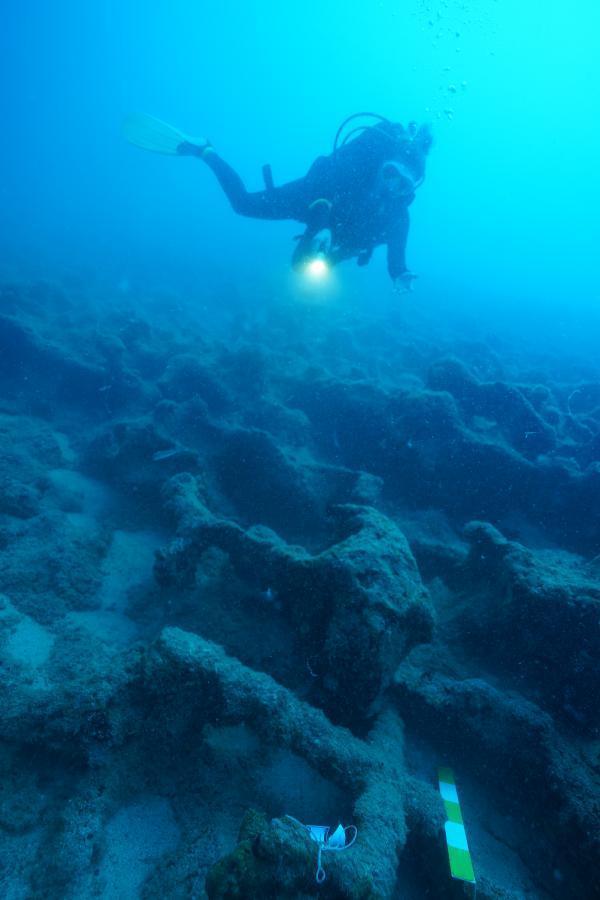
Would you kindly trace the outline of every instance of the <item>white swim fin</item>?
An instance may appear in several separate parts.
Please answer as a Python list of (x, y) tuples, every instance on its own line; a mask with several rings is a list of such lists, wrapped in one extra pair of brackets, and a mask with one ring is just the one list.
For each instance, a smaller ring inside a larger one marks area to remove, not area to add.
[(184, 144), (189, 148), (205, 149), (209, 142), (204, 138), (194, 138), (157, 118), (145, 113), (133, 113), (124, 120), (122, 127), (123, 135), (130, 143), (147, 150), (169, 155), (190, 155), (189, 150), (182, 153), (180, 149)]

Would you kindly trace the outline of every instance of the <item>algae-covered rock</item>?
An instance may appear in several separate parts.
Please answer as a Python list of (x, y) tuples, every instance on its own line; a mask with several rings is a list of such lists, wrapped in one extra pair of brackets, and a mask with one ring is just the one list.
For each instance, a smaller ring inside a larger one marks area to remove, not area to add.
[(429, 373), (429, 386), (438, 391), (447, 391), (454, 396), (470, 422), (475, 416), (481, 416), (496, 423), (500, 431), (516, 450), (528, 457), (533, 457), (556, 446), (556, 437), (553, 429), (538, 413), (531, 402), (519, 388), (500, 381), (492, 382), (479, 382), (460, 360), (447, 359), (434, 364)]
[[(233, 900), (238, 897), (253, 900), (284, 898), (309, 898), (317, 895), (317, 886), (314, 880), (314, 873), (316, 869), (316, 846), (306, 831), (289, 819), (276, 819), (269, 823), (265, 820), (261, 825), (255, 820), (251, 829), (252, 835), (242, 839), (233, 853), (218, 862), (207, 876), (206, 889), (209, 900)], [(321, 896), (332, 896), (330, 891), (325, 890)]]
[[(592, 872), (597, 883), (600, 873), (600, 808), (597, 773), (556, 729), (550, 716), (535, 705), (517, 694), (499, 690), (483, 680), (476, 678), (460, 679), (435, 672), (435, 650), (429, 648), (418, 651), (400, 666), (396, 675), (393, 691), (400, 712), (416, 733), (431, 740), (445, 755), (458, 760), (463, 768), (475, 773), (483, 785), (494, 784), (502, 794), (509, 782), (519, 785), (519, 790), (513, 789), (511, 799), (525, 802), (527, 813), (535, 823), (538, 844), (536, 853), (547, 854), (550, 847), (556, 867), (565, 871), (565, 896), (576, 896)], [(576, 860), (585, 861), (585, 876)], [(407, 801), (408, 820), (411, 825), (410, 801)], [(560, 851), (555, 844), (556, 834), (560, 836)], [(552, 859), (546, 856), (546, 866), (552, 865)]]
[(353, 869), (351, 865), (352, 848), (342, 854), (323, 851), (321, 863), (325, 872), (325, 880), (319, 884), (316, 880), (318, 861), (318, 847), (303, 826), (288, 817), (261, 822), (253, 815), (249, 836), (241, 837), (249, 831), (243, 822), (238, 847), (214, 866), (207, 877), (206, 888), (209, 900), (233, 900), (238, 897), (253, 900), (287, 898), (294, 900), (322, 897), (331, 900), (377, 900), (383, 896), (372, 878)]
[(322, 554), (316, 567), (332, 596), (332, 612), (320, 658), (326, 663), (327, 674), (323, 687), (336, 716), (352, 718), (358, 701), (367, 706), (377, 699), (388, 684), (397, 664), (413, 646), (431, 638), (433, 628), (433, 617), (427, 592), (422, 583), (417, 566), (406, 539), (398, 527), (383, 515), (370, 508), (346, 506), (336, 509), (337, 523), (341, 540)]
[(99, 568), (106, 552), (108, 543), (106, 532), (91, 520), (86, 522), (84, 528), (70, 517), (57, 513), (46, 513), (28, 520), (18, 532), (12, 531), (10, 539), (10, 552), (0, 555), (0, 578), (4, 591), (10, 595), (15, 606), (43, 624), (51, 623), (68, 611), (93, 608), (100, 583)]
[(6, 744), (0, 744), (0, 776), (2, 787), (0, 794), (0, 842), (2, 838), (2, 833), (13, 835), (23, 834), (29, 832), (39, 825), (49, 801), (39, 784), (37, 774), (31, 765), (31, 754), (27, 752), (20, 752), (13, 746)]
[[(494, 334), (481, 340), (397, 309), (360, 310), (356, 304), (303, 305), (251, 295), (246, 302), (206, 273), (187, 309), (185, 297), (152, 289), (86, 272), (74, 261), (60, 288), (48, 283), (0, 286), (0, 782), (0, 895), (16, 900), (139, 897), (144, 899), (219, 897), (456, 900), (463, 888), (450, 877), (436, 767), (451, 764), (455, 769), (481, 900), (578, 900), (599, 895), (598, 747), (599, 639), (600, 380), (597, 361), (544, 352), (539, 340), (521, 348)], [(355, 824), (357, 841), (343, 853), (322, 853), (326, 882), (316, 885), (317, 845), (291, 816), (312, 824)], [(147, 560), (162, 545), (151, 580)], [(214, 300), (220, 324), (211, 335)]]
[(466, 617), (470, 622), (468, 632), (479, 653), (489, 655), (500, 668), (522, 687), (534, 688), (545, 704), (561, 718), (588, 730), (597, 728), (600, 722), (600, 579), (597, 572), (580, 557), (559, 550), (530, 550), (521, 544), (507, 539), (489, 524), (473, 522), (464, 530), (471, 546), (466, 568), (479, 600), (476, 616), (471, 605)]
[[(209, 642), (177, 629), (165, 629), (149, 657), (145, 675), (147, 687), (155, 696), (154, 715), (157, 722), (164, 721), (184, 732), (191, 722), (248, 723), (263, 740), (278, 747), (289, 748), (307, 760), (321, 775), (342, 787), (348, 794), (354, 809), (353, 820), (361, 837), (351, 849), (341, 854), (328, 854), (327, 869), (332, 875), (329, 884), (338, 891), (330, 896), (365, 898), (392, 898), (396, 879), (397, 857), (406, 842), (407, 833), (404, 815), (405, 776), (402, 755), (402, 727), (391, 712), (379, 718), (367, 741), (360, 741), (345, 729), (333, 725), (322, 712), (299, 700), (293, 694), (262, 673), (253, 672)], [(304, 859), (306, 850), (312, 849), (303, 832), (286, 819), (273, 830), (266, 829), (265, 850), (271, 872), (283, 845), (291, 836), (290, 867), (303, 870), (293, 874), (293, 884), (305, 885)], [(218, 883), (237, 884), (237, 878), (253, 890), (256, 877), (263, 877), (264, 864), (260, 864), (256, 875), (253, 856), (261, 842), (248, 839), (254, 827), (250, 819), (242, 842), (228, 864), (219, 869)]]
[(5, 480), (0, 484), (0, 513), (7, 514), (19, 518), (26, 519), (35, 515), (39, 507), (39, 492), (31, 486), (20, 483), (11, 479)]
[(311, 490), (305, 474), (288, 452), (281, 448), (270, 435), (257, 429), (235, 429), (223, 435), (221, 448), (215, 457), (214, 464), (220, 487), (239, 511), (243, 519), (252, 523), (269, 525), (279, 530), (289, 528), (293, 533), (306, 532), (317, 520), (320, 501), (316, 493)]
[(182, 354), (171, 357), (158, 384), (162, 393), (166, 398), (180, 402), (198, 397), (205, 402), (210, 410), (214, 412), (222, 412), (231, 405), (231, 398), (222, 381), (215, 377), (215, 372), (211, 365), (196, 355), (188, 354)]
[(295, 627), (304, 656), (317, 659), (321, 679), (313, 696), (338, 720), (346, 722), (363, 717), (385, 689), (399, 661), (416, 644), (430, 638), (434, 622), (431, 607), (416, 564), (404, 535), (392, 521), (372, 508), (347, 505), (333, 510), (336, 542), (315, 556), (300, 548), (289, 545), (268, 529), (256, 528), (245, 530), (232, 521), (212, 516), (203, 505), (189, 478), (178, 478), (163, 492), (169, 508), (180, 515), (181, 537), (157, 556), (156, 575), (160, 585), (184, 587), (193, 584), (194, 571), (203, 552), (213, 545), (227, 553), (239, 577), (252, 583), (258, 574), (279, 593), (286, 615)]

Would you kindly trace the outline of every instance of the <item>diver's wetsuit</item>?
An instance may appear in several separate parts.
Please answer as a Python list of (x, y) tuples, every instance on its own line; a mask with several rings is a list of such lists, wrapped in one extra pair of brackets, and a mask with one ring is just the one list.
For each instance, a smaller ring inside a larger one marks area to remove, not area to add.
[[(211, 148), (202, 157), (216, 175), (235, 212), (248, 217), (275, 220), (293, 219), (303, 223), (308, 227), (303, 239), (310, 238), (323, 227), (330, 228), (332, 233), (332, 250), (328, 255), (333, 263), (356, 256), (360, 266), (367, 263), (374, 248), (381, 244), (388, 244), (388, 271), (394, 279), (406, 272), (405, 249), (409, 225), (408, 207), (414, 199), (414, 195), (395, 197), (379, 193), (376, 188), (379, 169), (386, 160), (399, 159), (415, 173), (415, 182), (424, 176), (425, 152), (420, 152), (406, 139), (402, 128), (386, 121), (366, 129), (357, 138), (342, 146), (329, 156), (318, 158), (304, 177), (280, 186), (251, 193), (247, 191), (239, 175)], [(323, 204), (310, 208), (319, 199), (329, 200), (330, 208), (326, 222), (323, 217)]]

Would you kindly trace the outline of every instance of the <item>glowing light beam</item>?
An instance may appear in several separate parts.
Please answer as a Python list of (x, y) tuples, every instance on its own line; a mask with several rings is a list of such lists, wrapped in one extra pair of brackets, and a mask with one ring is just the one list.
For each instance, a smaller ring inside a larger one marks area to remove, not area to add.
[(326, 261), (321, 257), (316, 257), (307, 264), (306, 269), (307, 273), (313, 278), (318, 279), (324, 278), (329, 272), (329, 267)]

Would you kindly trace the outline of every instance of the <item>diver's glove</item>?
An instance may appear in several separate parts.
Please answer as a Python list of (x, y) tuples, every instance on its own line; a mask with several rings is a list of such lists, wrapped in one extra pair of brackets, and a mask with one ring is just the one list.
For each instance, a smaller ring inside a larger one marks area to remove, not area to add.
[(326, 255), (330, 253), (332, 242), (332, 235), (331, 230), (327, 228), (323, 228), (312, 238), (311, 251), (314, 255), (320, 253)]
[(398, 294), (404, 294), (413, 290), (413, 281), (419, 276), (415, 274), (407, 271), (394, 279), (394, 292)]
[(327, 258), (330, 254), (332, 238), (330, 229), (321, 229), (318, 233), (312, 234), (308, 228), (304, 233), (293, 238), (298, 242), (293, 254), (292, 261), (293, 268), (298, 269), (318, 258)]

